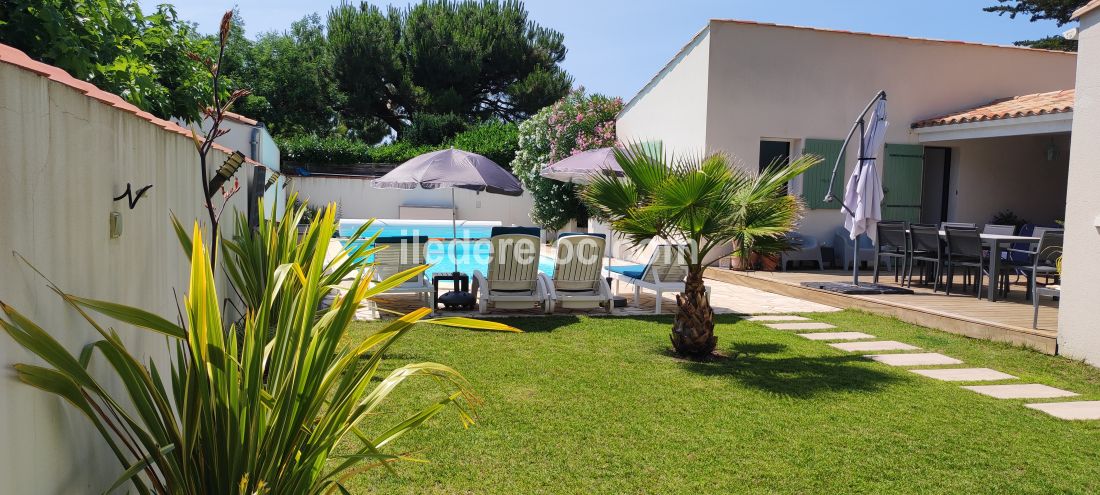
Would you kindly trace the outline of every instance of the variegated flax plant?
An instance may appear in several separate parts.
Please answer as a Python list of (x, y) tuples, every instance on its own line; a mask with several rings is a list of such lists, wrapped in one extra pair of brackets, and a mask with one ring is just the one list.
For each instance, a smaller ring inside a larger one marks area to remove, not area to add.
[[(386, 351), (416, 325), (426, 323), (486, 330), (517, 331), (505, 325), (458, 318), (424, 319), (430, 311), (426, 308), (404, 315), (356, 340), (346, 339), (348, 328), (361, 302), (422, 272), (427, 266), (415, 267), (379, 282), (371, 282), (370, 240), (326, 260), (326, 250), (336, 229), (335, 206), (328, 206), (314, 219), (299, 243), (296, 225), (302, 209), (290, 208), (280, 222), (264, 217), (257, 232), (242, 224), (233, 243), (226, 243), (231, 280), (247, 302), (244, 319), (227, 324), (220, 314), (213, 270), (197, 224), (179, 237), (190, 254), (191, 275), (179, 324), (141, 309), (72, 295), (52, 287), (99, 335), (79, 353), (70, 352), (47, 331), (0, 301), (0, 325), (16, 342), (41, 359), (45, 364), (15, 364), (19, 380), (63, 398), (88, 418), (121, 463), (120, 474), (105, 493), (127, 485), (140, 494), (302, 494), (347, 493), (346, 480), (364, 470), (407, 458), (389, 450), (393, 441), (444, 410), (454, 409), (464, 426), (471, 424), (477, 400), (464, 377), (445, 365), (429, 362), (408, 364), (386, 374), (380, 371)], [(116, 330), (97, 321), (98, 314), (144, 330), (164, 334), (173, 351), (171, 363), (164, 367), (131, 353)], [(400, 389), (399, 384), (413, 377), (433, 378), (442, 385), (439, 397), (426, 398), (427, 406), (406, 418), (379, 414), (379, 406)], [(119, 393), (88, 371), (101, 359), (122, 386)]]

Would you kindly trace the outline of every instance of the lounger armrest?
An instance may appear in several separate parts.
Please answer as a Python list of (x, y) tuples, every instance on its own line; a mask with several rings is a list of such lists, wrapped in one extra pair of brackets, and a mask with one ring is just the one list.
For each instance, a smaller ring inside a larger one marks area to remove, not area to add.
[(552, 284), (546, 284), (547, 279), (545, 275), (540, 272), (536, 278), (536, 292), (542, 296), (543, 300), (550, 298), (553, 291)]
[(608, 281), (604, 278), (601, 277), (597, 283), (599, 290), (600, 295), (611, 301), (613, 297)]
[(557, 296), (556, 291), (553, 283), (549, 276), (544, 273), (540, 272), (538, 274), (538, 282), (542, 284), (544, 288), (544, 294), (551, 299), (557, 301)]
[(478, 270), (474, 270), (472, 274), (473, 279), (472, 282), (472, 286), (473, 292), (478, 292), (480, 297), (488, 297), (490, 289), (487, 278)]

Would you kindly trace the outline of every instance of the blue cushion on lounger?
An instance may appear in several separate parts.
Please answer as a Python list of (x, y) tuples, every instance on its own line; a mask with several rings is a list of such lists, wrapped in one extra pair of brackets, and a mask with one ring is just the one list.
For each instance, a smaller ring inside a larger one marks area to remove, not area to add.
[(602, 239), (606, 239), (606, 235), (602, 233), (595, 233), (573, 232), (563, 232), (558, 235), (558, 239), (565, 237), (583, 235), (597, 237)]
[(425, 236), (389, 236), (385, 237), (380, 237), (375, 240), (375, 244), (389, 244), (412, 243), (426, 243), (429, 241), (429, 237)]
[(608, 267), (608, 270), (635, 279), (641, 279), (644, 273), (646, 266), (644, 265), (620, 265), (618, 266), (612, 266)]
[(505, 235), (510, 234), (518, 234), (529, 235), (539, 237), (541, 232), (539, 228), (535, 227), (510, 227), (498, 226), (496, 227), (492, 227), (491, 232), (491, 236)]

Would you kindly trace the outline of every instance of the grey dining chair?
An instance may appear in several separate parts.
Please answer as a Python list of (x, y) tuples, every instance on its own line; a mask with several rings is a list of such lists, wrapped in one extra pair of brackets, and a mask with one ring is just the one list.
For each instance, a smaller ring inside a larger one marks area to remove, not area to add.
[(1007, 235), (1015, 235), (1016, 231), (1016, 227), (1012, 225), (987, 224), (983, 226), (982, 234)]
[(1062, 253), (1064, 232), (1060, 230), (1050, 229), (1041, 233), (1040, 241), (1036, 244), (1034, 249), (1024, 251), (1016, 250), (1027, 254), (1030, 259), (1026, 262), (1014, 264), (1012, 268), (1021, 272), (1028, 278), (1026, 298), (1034, 298), (1037, 285), (1038, 276), (1057, 276), (1056, 262)]
[[(941, 279), (941, 272), (944, 260), (944, 248), (943, 241), (939, 234), (939, 227), (935, 224), (913, 224), (910, 228), (910, 242), (911, 248), (907, 273), (908, 285), (912, 287), (912, 277), (913, 265), (918, 261), (925, 267), (924, 273), (928, 272), (927, 265), (932, 264), (931, 270), (934, 276), (933, 291), (938, 292)], [(926, 282), (927, 278), (922, 275), (922, 281)]]
[(962, 268), (968, 272), (972, 269), (976, 269), (975, 285), (978, 299), (981, 299), (981, 290), (984, 280), (985, 253), (981, 239), (977, 230), (972, 228), (960, 228), (948, 226), (945, 229), (946, 236), (947, 258), (945, 263), (947, 280), (946, 287), (946, 294), (950, 296), (956, 269)]
[(972, 223), (960, 222), (942, 222), (940, 225), (940, 230), (946, 230), (947, 227), (960, 228), (968, 228), (972, 229), (976, 228), (976, 224)]
[(879, 221), (876, 228), (877, 240), (875, 248), (875, 254), (873, 282), (877, 284), (879, 280), (880, 264), (882, 258), (889, 260), (893, 266), (896, 283), (901, 276), (901, 283), (905, 283), (905, 267), (908, 263), (908, 258), (910, 253), (907, 221)]

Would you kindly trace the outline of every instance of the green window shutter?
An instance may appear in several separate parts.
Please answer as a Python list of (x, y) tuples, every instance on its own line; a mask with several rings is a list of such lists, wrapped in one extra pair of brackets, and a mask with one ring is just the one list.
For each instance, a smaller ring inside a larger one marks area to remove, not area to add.
[(884, 151), (885, 155), (882, 180), (884, 195), (884, 203), (882, 209), (883, 220), (904, 220), (914, 224), (921, 220), (923, 184), (923, 169), (924, 149), (923, 145), (897, 144), (886, 143)]
[[(802, 196), (809, 209), (840, 209), (840, 201), (835, 201), (830, 203), (823, 201), (829, 189), (829, 182), (834, 166), (843, 146), (843, 140), (806, 139), (802, 155), (815, 155), (821, 157), (822, 161), (809, 169), (803, 176)], [(833, 182), (833, 192), (836, 197), (843, 197), (843, 192), (844, 169), (842, 161), (842, 166)]]

